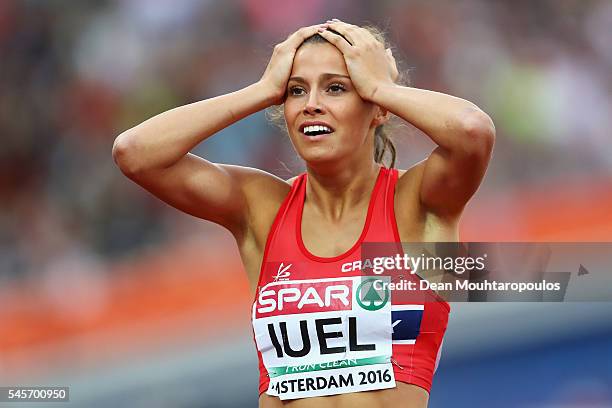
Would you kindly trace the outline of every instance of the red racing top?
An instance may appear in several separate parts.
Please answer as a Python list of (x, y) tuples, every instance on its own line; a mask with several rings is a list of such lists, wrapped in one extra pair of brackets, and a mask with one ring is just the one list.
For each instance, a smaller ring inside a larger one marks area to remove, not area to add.
[[(363, 275), (361, 268), (355, 268), (356, 262), (362, 259), (362, 244), (370, 242), (379, 243), (399, 243), (400, 239), (394, 212), (394, 195), (398, 174), (398, 170), (381, 167), (371, 195), (366, 219), (361, 235), (355, 244), (343, 254), (333, 257), (320, 257), (310, 253), (303, 243), (301, 232), (302, 215), (306, 192), (307, 174), (303, 173), (296, 178), (289, 193), (280, 207), (267, 238), (256, 294), (266, 285), (272, 282), (311, 279), (338, 278)], [(448, 303), (442, 300), (434, 293), (428, 290), (430, 299), (418, 301), (391, 295), (391, 302), (393, 330), (392, 337), (392, 356), (391, 360), (396, 381), (414, 384), (430, 392), (433, 375), (436, 369), (450, 310)], [(267, 370), (263, 363), (261, 352), (258, 351), (260, 376), (259, 387), (260, 394), (268, 388), (270, 380)], [(411, 279), (421, 279), (414, 275), (410, 275)], [(401, 245), (396, 246), (401, 252)]]

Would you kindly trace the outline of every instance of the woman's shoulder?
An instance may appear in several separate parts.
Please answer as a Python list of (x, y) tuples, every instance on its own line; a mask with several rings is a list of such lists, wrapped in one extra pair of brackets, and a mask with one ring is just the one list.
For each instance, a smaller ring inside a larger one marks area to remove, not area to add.
[(265, 244), (265, 238), (274, 219), (283, 202), (289, 193), (292, 186), (290, 180), (285, 180), (275, 175), (264, 170), (249, 167), (233, 165), (223, 165), (223, 167), (239, 180), (239, 184), (247, 203), (247, 212), (246, 216), (249, 233), (244, 236), (255, 238), (258, 243)]
[(422, 178), (423, 172), (425, 165), (425, 159), (413, 165), (406, 169), (397, 169), (398, 173), (398, 189), (407, 189), (409, 186), (411, 190), (417, 185), (420, 184), (420, 179)]
[(436, 241), (452, 241), (458, 239), (457, 225), (460, 215), (452, 216), (440, 215), (426, 207), (421, 201), (421, 189), (426, 160), (422, 160), (405, 170), (398, 169), (399, 176), (395, 189), (395, 211), (396, 219), (401, 238), (406, 241), (411, 240)]
[(421, 205), (420, 198), (420, 189), (424, 167), (424, 162), (423, 161), (413, 165), (406, 169), (397, 169), (398, 173), (398, 178), (395, 187), (395, 197), (396, 207), (398, 206), (409, 210), (409, 214), (421, 214), (424, 209)]
[(258, 204), (275, 203), (283, 200), (290, 190), (292, 185), (291, 179), (286, 181), (279, 177), (273, 174), (261, 169), (243, 166), (231, 165), (222, 165), (226, 170), (233, 174), (234, 177), (238, 179), (242, 189), (249, 202), (256, 205)]

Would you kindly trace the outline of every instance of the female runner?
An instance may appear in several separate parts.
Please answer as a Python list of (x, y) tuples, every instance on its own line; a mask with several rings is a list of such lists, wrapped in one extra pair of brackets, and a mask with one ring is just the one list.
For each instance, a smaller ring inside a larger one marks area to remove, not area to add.
[[(361, 291), (354, 262), (360, 259), (359, 244), (372, 241), (409, 242), (458, 241), (458, 222), (463, 208), (480, 184), (488, 164), (496, 133), (491, 119), (475, 105), (461, 98), (396, 84), (397, 67), (389, 49), (367, 29), (333, 19), (324, 24), (301, 28), (276, 47), (260, 81), (235, 92), (182, 106), (157, 115), (116, 137), (112, 156), (125, 175), (173, 207), (227, 228), (235, 237), (255, 298), (253, 309), (254, 334), (260, 362), (260, 407), (426, 407), (449, 311), (446, 302), (429, 302), (424, 305), (401, 305), (359, 301), (354, 293)], [(259, 110), (282, 104), (290, 141), (306, 164), (306, 173), (285, 181), (258, 169), (213, 163), (189, 153), (196, 145), (222, 129)], [(420, 129), (438, 145), (428, 158), (404, 171), (382, 166), (382, 157), (391, 144), (380, 131), (391, 112)]]

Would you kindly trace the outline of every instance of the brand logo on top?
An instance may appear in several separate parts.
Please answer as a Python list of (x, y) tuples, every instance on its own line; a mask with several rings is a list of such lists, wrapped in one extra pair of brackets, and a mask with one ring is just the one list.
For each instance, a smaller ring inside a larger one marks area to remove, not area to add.
[(328, 281), (290, 282), (268, 285), (259, 292), (256, 308), (258, 318), (276, 315), (311, 313), (352, 309), (353, 285), (351, 280), (330, 280)]
[(285, 265), (281, 261), (281, 263), (278, 268), (277, 272), (273, 279), (275, 283), (276, 282), (281, 281), (288, 281), (291, 274), (288, 270), (293, 265), (291, 264)]

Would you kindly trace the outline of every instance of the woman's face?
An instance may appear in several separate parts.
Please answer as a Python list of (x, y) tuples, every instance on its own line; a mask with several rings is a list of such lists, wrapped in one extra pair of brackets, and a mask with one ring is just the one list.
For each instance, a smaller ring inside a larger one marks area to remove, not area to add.
[[(287, 96), (284, 106), (284, 115), (291, 140), (299, 155), (307, 162), (325, 162), (354, 158), (358, 159), (361, 155), (373, 157), (374, 118), (376, 111), (375, 105), (362, 99), (352, 85), (342, 53), (334, 46), (328, 43), (306, 44), (298, 49), (294, 58), (293, 66), (287, 86)], [(326, 125), (332, 133), (317, 134), (322, 131), (304, 125), (313, 124)]]

